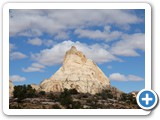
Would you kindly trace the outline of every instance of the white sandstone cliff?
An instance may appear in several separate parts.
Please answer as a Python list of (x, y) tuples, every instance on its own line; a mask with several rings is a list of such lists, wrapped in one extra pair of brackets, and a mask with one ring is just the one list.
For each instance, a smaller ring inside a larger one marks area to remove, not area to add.
[(11, 80), (9, 80), (9, 97), (13, 97), (14, 86)]
[(91, 60), (86, 58), (84, 54), (76, 49), (76, 47), (72, 46), (72, 48), (68, 51), (67, 51), (65, 56), (64, 59), (62, 67), (53, 75), (52, 74), (51, 78), (47, 79), (42, 82), (41, 83), (39, 87), (41, 87), (38, 89), (48, 92), (52, 91), (55, 92), (60, 92), (64, 90), (64, 88), (70, 89), (74, 88), (77, 89), (78, 92), (95, 94), (96, 93), (101, 92), (102, 89), (106, 89), (109, 88), (110, 84), (110, 82), (109, 80), (97, 65)]

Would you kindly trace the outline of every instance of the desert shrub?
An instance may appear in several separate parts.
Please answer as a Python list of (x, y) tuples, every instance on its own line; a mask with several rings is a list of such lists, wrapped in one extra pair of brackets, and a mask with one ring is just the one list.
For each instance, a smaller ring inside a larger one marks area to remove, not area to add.
[(71, 104), (72, 104), (73, 100), (72, 102), (72, 97), (70, 96), (64, 96), (60, 98), (60, 103), (63, 105), (67, 106)]
[(87, 99), (86, 101), (87, 103), (91, 103), (93, 101), (91, 99)]
[(98, 97), (96, 96), (101, 96), (101, 93), (97, 93), (93, 96)]
[(34, 98), (32, 97), (36, 96), (36, 92), (35, 89), (31, 89), (33, 88), (29, 85), (25, 86), (27, 85), (17, 85), (19, 86), (14, 86), (14, 89), (13, 94), (14, 98), (18, 98), (18, 100), (16, 101), (21, 102), (21, 100), (25, 99), (26, 98)]
[(62, 105), (67, 106), (65, 107), (73, 109), (77, 109), (81, 108), (81, 103), (78, 101), (73, 101), (72, 96), (70, 95), (74, 94), (78, 94), (77, 90), (75, 89), (71, 89), (69, 90), (65, 88), (63, 92), (60, 94), (59, 99), (59, 100), (61, 104)]
[(46, 94), (45, 91), (40, 91), (39, 94), (43, 96)]
[[(134, 96), (130, 93), (131, 94), (122, 93), (120, 99), (122, 101), (124, 101), (129, 104), (137, 104), (136, 99), (137, 98), (133, 97)], [(130, 101), (130, 102), (129, 103), (129, 101)]]
[(55, 104), (51, 106), (53, 107), (51, 108), (56, 109), (61, 109), (59, 105), (57, 104)]
[(128, 98), (126, 93), (122, 93), (120, 97), (121, 102), (122, 101), (126, 101), (127, 99)]
[(132, 102), (132, 104), (137, 104), (137, 101), (135, 97), (133, 97)]
[(69, 92), (71, 94), (78, 94), (78, 91), (74, 88), (75, 89), (70, 89)]
[(73, 101), (70, 93), (68, 89), (65, 88), (64, 90), (60, 95), (59, 100), (62, 105), (64, 105), (69, 108), (70, 106), (68, 105), (72, 104)]
[(47, 96), (48, 99), (50, 99), (54, 100), (55, 98), (54, 94), (52, 93), (48, 93)]
[(36, 96), (36, 90), (31, 87), (31, 85), (29, 85), (25, 88), (27, 89), (26, 94), (27, 99), (28, 98), (32, 98)]
[(48, 93), (47, 96), (47, 98), (55, 101), (56, 102), (57, 101), (58, 102), (60, 100), (59, 95), (55, 94), (51, 92), (52, 93)]
[(18, 98), (18, 100), (16, 101), (21, 102), (21, 100), (23, 100), (26, 96), (25, 97), (26, 91), (26, 85), (21, 86), (21, 85), (17, 86), (14, 86), (13, 96), (16, 98)]
[(82, 106), (80, 102), (78, 101), (73, 101), (72, 104), (72, 109), (80, 109)]
[(102, 90), (101, 95), (103, 100), (104, 98), (105, 100), (109, 98), (112, 99), (113, 97), (111, 90)]
[(91, 109), (94, 109), (103, 108), (103, 105), (93, 102), (92, 102), (90, 106), (91, 106)]
[(135, 104), (137, 104), (136, 98), (132, 96), (134, 95), (130, 94), (132, 93), (128, 94), (128, 100), (130, 100), (130, 103)]
[(82, 93), (79, 95), (80, 99), (86, 98), (85, 99), (90, 97), (92, 95), (88, 93)]

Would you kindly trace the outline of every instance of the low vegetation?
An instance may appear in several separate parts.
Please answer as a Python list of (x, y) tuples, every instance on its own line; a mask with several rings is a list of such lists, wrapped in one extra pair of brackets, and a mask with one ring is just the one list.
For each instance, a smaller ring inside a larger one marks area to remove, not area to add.
[(13, 98), (10, 98), (10, 109), (137, 109), (139, 108), (136, 102), (136, 98), (130, 93), (128, 94), (120, 92), (114, 88), (113, 88), (106, 90), (102, 90), (102, 92), (94, 95), (87, 93), (77, 93), (79, 92), (75, 89), (69, 89), (71, 90), (66, 89), (65, 88), (63, 92), (56, 92), (58, 93), (51, 92), (47, 93), (44, 91), (40, 91), (38, 92), (29, 85), (19, 85), (14, 87)]
[(24, 99), (27, 98), (32, 98), (36, 96), (36, 90), (34, 89), (32, 89), (31, 85), (26, 85), (28, 86), (24, 85), (19, 85), (14, 87), (14, 93), (13, 91), (14, 98), (17, 98), (17, 101), (20, 102)]

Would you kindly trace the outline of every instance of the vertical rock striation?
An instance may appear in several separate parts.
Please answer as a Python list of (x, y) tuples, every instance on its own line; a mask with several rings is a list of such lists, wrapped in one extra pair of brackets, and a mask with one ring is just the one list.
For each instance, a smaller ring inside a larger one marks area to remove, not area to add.
[(11, 80), (9, 80), (9, 97), (13, 97), (14, 86)]
[(64, 90), (64, 88), (71, 89), (75, 88), (78, 92), (95, 94), (96, 93), (101, 92), (102, 89), (106, 89), (109, 88), (110, 84), (110, 82), (109, 80), (97, 65), (91, 60), (86, 58), (84, 54), (81, 52), (77, 50), (75, 46), (72, 46), (70, 50), (66, 52), (63, 63), (62, 67), (53, 75), (48, 79), (46, 79), (40, 84), (39, 89), (48, 92), (52, 91), (55, 92), (60, 92)]

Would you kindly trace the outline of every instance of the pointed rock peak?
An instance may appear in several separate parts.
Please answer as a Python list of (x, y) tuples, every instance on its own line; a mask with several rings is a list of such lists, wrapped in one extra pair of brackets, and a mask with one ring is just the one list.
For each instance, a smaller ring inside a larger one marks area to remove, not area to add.
[(77, 52), (78, 52), (75, 46), (72, 46), (67, 52), (67, 54), (73, 54)]
[(73, 46), (72, 45), (71, 50), (77, 50), (75, 46)]
[(101, 92), (101, 90), (108, 88), (109, 88), (110, 84), (110, 82), (109, 80), (97, 65), (91, 60), (86, 58), (84, 54), (81, 51), (80, 52), (78, 47), (77, 50), (75, 46), (72, 46), (66, 53), (64, 59), (62, 67), (53, 75), (48, 79), (45, 80), (41, 83), (39, 89), (48, 92), (52, 91), (56, 92), (60, 92), (64, 90), (64, 88), (71, 89), (75, 88), (78, 92), (85, 93), (89, 93), (93, 94)]
[(73, 52), (77, 52), (77, 50), (75, 46), (72, 46), (70, 50), (69, 51)]
[(80, 64), (82, 65), (83, 64), (87, 61), (87, 59), (84, 54), (80, 51), (77, 50), (75, 46), (73, 46), (66, 52), (63, 62), (63, 68), (69, 65), (69, 66), (77, 64), (81, 65)]

